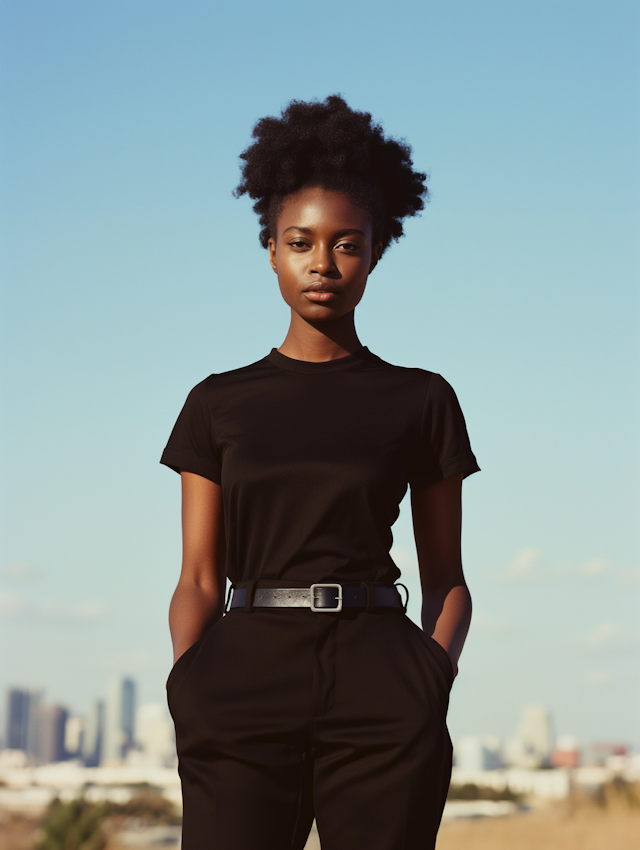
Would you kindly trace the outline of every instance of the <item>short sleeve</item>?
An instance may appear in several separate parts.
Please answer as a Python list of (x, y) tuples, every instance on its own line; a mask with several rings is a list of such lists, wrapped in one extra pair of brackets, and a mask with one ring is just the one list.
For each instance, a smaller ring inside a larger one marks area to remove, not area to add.
[(219, 484), (221, 483), (221, 460), (220, 453), (213, 434), (210, 409), (207, 400), (207, 379), (196, 386), (189, 394), (175, 424), (161, 458), (160, 462), (177, 472), (192, 472)]
[(420, 433), (420, 440), (410, 472), (409, 482), (413, 490), (421, 489), (439, 481), (460, 474), (466, 477), (480, 470), (470, 444), (464, 417), (454, 390), (441, 375), (432, 372), (425, 394)]

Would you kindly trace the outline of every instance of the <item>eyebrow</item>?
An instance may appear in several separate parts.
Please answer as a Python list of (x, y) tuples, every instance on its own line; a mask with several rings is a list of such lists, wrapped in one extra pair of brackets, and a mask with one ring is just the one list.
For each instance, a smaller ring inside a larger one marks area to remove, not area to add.
[[(354, 234), (358, 234), (366, 238), (366, 234), (362, 231), (356, 228), (348, 228), (341, 230), (334, 234), (334, 238), (340, 238), (347, 235)], [(312, 234), (312, 229), (302, 226), (290, 226), (283, 231), (283, 235), (292, 229), (306, 234)]]

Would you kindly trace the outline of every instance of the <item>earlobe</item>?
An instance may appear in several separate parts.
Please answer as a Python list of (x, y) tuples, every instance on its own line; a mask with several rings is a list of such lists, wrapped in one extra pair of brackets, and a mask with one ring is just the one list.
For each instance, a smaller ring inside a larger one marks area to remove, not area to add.
[(276, 248), (276, 244), (274, 239), (270, 238), (268, 242), (269, 257), (269, 261), (272, 268), (273, 272), (277, 274)]
[(370, 274), (375, 268), (380, 259), (382, 252), (383, 248), (382, 243), (378, 243), (372, 252), (372, 258), (369, 273)]

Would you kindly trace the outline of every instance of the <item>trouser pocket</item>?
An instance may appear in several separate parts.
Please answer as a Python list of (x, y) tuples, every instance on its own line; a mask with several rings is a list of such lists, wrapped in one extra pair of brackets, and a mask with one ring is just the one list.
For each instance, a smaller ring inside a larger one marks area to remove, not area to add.
[(455, 678), (454, 673), (453, 664), (447, 651), (432, 637), (428, 635), (421, 630), (427, 647), (435, 658), (441, 669), (446, 680), (448, 688), (450, 689)]
[(172, 698), (183, 681), (192, 663), (196, 656), (201, 645), (202, 639), (200, 639), (185, 651), (176, 661), (171, 669), (166, 683), (166, 687), (168, 700), (170, 703)]
[(428, 651), (432, 664), (436, 668), (440, 680), (448, 692), (451, 688), (454, 678), (454, 671), (453, 664), (447, 652), (436, 640), (426, 633), (408, 617), (404, 614), (404, 618), (411, 631), (417, 634), (422, 644)]

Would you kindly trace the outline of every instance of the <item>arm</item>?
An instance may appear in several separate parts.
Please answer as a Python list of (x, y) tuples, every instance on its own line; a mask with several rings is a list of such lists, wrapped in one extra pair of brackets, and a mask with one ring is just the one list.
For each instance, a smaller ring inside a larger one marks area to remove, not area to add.
[(225, 579), (225, 548), (222, 495), (220, 486), (202, 476), (182, 471), (182, 511), (183, 555), (181, 575), (170, 605), (169, 621), (174, 653), (174, 662), (200, 637), (206, 625), (219, 619), (223, 615)]
[(456, 475), (411, 494), (414, 529), (423, 595), (422, 617), (423, 629), (447, 650), (457, 675), (457, 663), (464, 644), (471, 620), (471, 598), (464, 578), (461, 557), (461, 501), (462, 475)]

